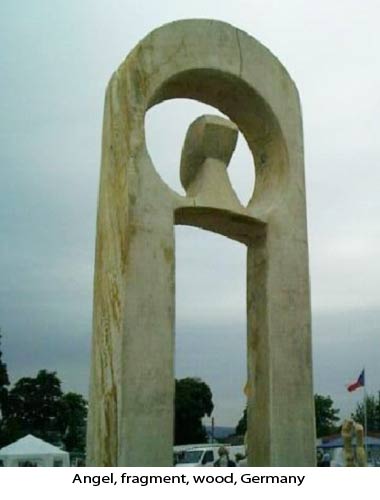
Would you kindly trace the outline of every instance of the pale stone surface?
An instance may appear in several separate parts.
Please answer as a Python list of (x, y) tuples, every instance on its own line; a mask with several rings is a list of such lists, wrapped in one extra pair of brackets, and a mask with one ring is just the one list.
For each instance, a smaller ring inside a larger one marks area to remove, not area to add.
[[(129, 55), (111, 79), (106, 95), (97, 232), (93, 332), (92, 370), (87, 449), (88, 465), (107, 466), (168, 466), (172, 464), (174, 376), (174, 224), (187, 224), (210, 230), (241, 242), (247, 246), (248, 379), (250, 388), (248, 400), (249, 464), (260, 466), (310, 466), (315, 464), (308, 260), (302, 126), (299, 100), (296, 88), (283, 66), (265, 47), (242, 31), (219, 21), (203, 20), (184, 20), (166, 25), (149, 34)], [(181, 176), (187, 195), (181, 197), (164, 183), (155, 170), (146, 148), (144, 129), (145, 112), (163, 100), (178, 97), (197, 99), (218, 108), (232, 120), (244, 135), (255, 158), (256, 180), (254, 195), (246, 207), (242, 206), (231, 187), (226, 170), (236, 139), (236, 127), (228, 121), (210, 116), (199, 118), (190, 128), (184, 147), (181, 165)]]
[(237, 143), (238, 129), (231, 121), (212, 115), (205, 115), (200, 117), (192, 123), (188, 130), (182, 152), (180, 172), (182, 184), (186, 191), (187, 196), (194, 198), (198, 206), (209, 205), (223, 209), (240, 210), (240, 203), (231, 185), (227, 172), (227, 167)]

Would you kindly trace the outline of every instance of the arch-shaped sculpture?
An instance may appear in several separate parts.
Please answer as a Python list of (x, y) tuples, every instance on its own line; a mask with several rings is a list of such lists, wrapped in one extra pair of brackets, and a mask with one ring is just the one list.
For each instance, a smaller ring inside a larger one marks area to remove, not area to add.
[[(172, 23), (155, 30), (136, 46), (112, 77), (106, 93), (97, 230), (91, 386), (87, 448), (88, 464), (100, 466), (168, 466), (172, 464), (174, 378), (174, 224), (189, 224), (218, 232), (247, 245), (248, 380), (250, 388), (248, 400), (249, 465), (310, 466), (315, 462), (307, 234), (301, 112), (297, 90), (283, 66), (265, 47), (242, 31), (222, 22), (207, 20), (186, 20)], [(255, 158), (256, 180), (254, 193), (247, 207), (242, 206), (230, 188), (225, 169), (233, 150), (234, 124), (211, 116), (202, 117), (191, 126), (183, 149), (181, 177), (187, 193), (184, 197), (172, 191), (161, 179), (155, 170), (145, 145), (144, 120), (146, 110), (164, 100), (179, 97), (192, 98), (217, 107), (232, 120), (244, 135)]]

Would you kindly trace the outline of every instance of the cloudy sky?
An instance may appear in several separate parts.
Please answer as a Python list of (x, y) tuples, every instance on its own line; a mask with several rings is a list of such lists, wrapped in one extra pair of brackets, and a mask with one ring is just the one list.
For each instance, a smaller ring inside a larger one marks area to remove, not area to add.
[[(380, 391), (380, 267), (378, 255), (380, 247), (380, 145), (379, 141), (380, 83), (379, 35), (380, 5), (378, 1), (234, 0), (207, 0), (146, 2), (131, 0), (2, 0), (0, 10), (0, 324), (2, 328), (4, 356), (13, 382), (21, 376), (34, 376), (41, 367), (57, 371), (66, 389), (87, 393), (89, 372), (96, 205), (99, 176), (101, 127), (105, 87), (111, 75), (135, 44), (155, 27), (178, 18), (213, 18), (226, 21), (250, 33), (268, 47), (285, 65), (299, 88), (303, 107), (305, 141), (313, 328), (315, 392), (332, 396), (343, 417), (352, 411), (362, 392), (348, 394), (344, 385), (356, 379), (365, 364), (369, 392)], [(245, 360), (245, 247), (230, 240), (192, 228), (177, 227), (177, 337), (176, 376), (202, 376), (214, 393), (216, 424), (235, 426), (244, 406)], [(187, 100), (173, 100), (153, 108), (146, 117), (147, 143), (154, 162), (164, 181), (181, 193), (178, 168), (181, 148), (188, 125), (196, 117), (212, 108)], [(234, 188), (244, 202), (250, 197), (254, 181), (253, 161), (242, 136), (229, 169)]]

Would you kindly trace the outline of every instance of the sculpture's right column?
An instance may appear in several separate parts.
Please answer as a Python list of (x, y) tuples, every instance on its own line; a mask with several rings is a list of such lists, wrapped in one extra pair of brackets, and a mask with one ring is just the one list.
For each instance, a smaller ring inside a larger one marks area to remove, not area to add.
[(287, 223), (280, 214), (278, 218), (274, 217), (248, 247), (247, 272), (248, 352), (248, 375), (251, 387), (248, 404), (248, 444), (249, 466), (315, 466), (315, 446), (314, 409), (312, 378), (311, 324), (306, 227), (293, 228), (298, 224)]

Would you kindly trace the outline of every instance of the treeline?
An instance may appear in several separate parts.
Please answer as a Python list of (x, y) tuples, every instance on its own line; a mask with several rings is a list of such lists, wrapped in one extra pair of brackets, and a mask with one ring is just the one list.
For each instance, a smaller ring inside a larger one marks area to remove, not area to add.
[[(334, 403), (331, 397), (315, 394), (314, 398), (315, 408), (315, 412), (316, 434), (318, 438), (340, 433), (341, 427), (338, 423), (341, 420), (339, 416), (340, 410), (334, 407)], [(365, 402), (367, 414), (367, 432), (380, 433), (380, 391), (377, 396), (369, 395), (365, 398)], [(357, 404), (355, 411), (351, 414), (351, 418), (364, 426), (365, 422), (364, 401)], [(235, 431), (237, 435), (244, 435), (247, 427), (247, 410), (245, 409), (242, 416), (237, 425)]]
[[(64, 393), (61, 388), (62, 384), (56, 373), (40, 370), (36, 377), (25, 377), (20, 379), (11, 387), (6, 365), (3, 360), (1, 348), (1, 334), (0, 336), (0, 448), (28, 434), (32, 434), (56, 446), (63, 446), (66, 451), (83, 453), (85, 449), (86, 426), (87, 416), (87, 403), (83, 396), (72, 392)], [(206, 415), (210, 416), (213, 409), (212, 394), (208, 385), (198, 378), (186, 378), (175, 381), (175, 444), (182, 444), (207, 442), (208, 438), (206, 430), (202, 424), (202, 418)]]
[[(2, 357), (0, 333), (0, 448), (26, 435), (31, 434), (55, 445), (64, 447), (67, 451), (81, 453), (85, 452), (85, 444), (87, 413), (87, 403), (83, 396), (74, 392), (64, 393), (61, 388), (62, 384), (56, 373), (40, 370), (36, 377), (23, 377), (11, 387), (6, 365)], [(208, 436), (205, 428), (202, 423), (202, 418), (211, 415), (213, 410), (212, 392), (207, 384), (198, 378), (185, 378), (175, 381), (175, 444), (186, 444), (207, 442)], [(334, 408), (334, 403), (330, 396), (315, 394), (314, 399), (315, 403), (316, 437), (328, 436), (339, 432), (339, 409)], [(380, 433), (380, 393), (376, 396), (370, 395), (366, 398), (367, 420), (367, 432)], [(247, 426), (247, 410), (245, 410), (235, 429), (235, 434), (242, 437), (245, 433)], [(364, 425), (364, 403), (359, 403), (351, 417)]]
[[(378, 393), (377, 396), (373, 395), (369, 395), (365, 398), (365, 402), (367, 415), (367, 432), (380, 433), (380, 393)], [(364, 426), (365, 416), (364, 405), (364, 401), (358, 404), (356, 410), (352, 415), (354, 420), (360, 423)]]
[(65, 451), (83, 453), (85, 449), (85, 442), (87, 411), (87, 403), (83, 396), (72, 392), (64, 393), (61, 387), (61, 382), (56, 373), (40, 370), (36, 377), (25, 377), (20, 379), (11, 387), (6, 365), (3, 361), (1, 347), (1, 334), (0, 336), (0, 448), (7, 445), (28, 434), (32, 434), (56, 446), (64, 446)]

